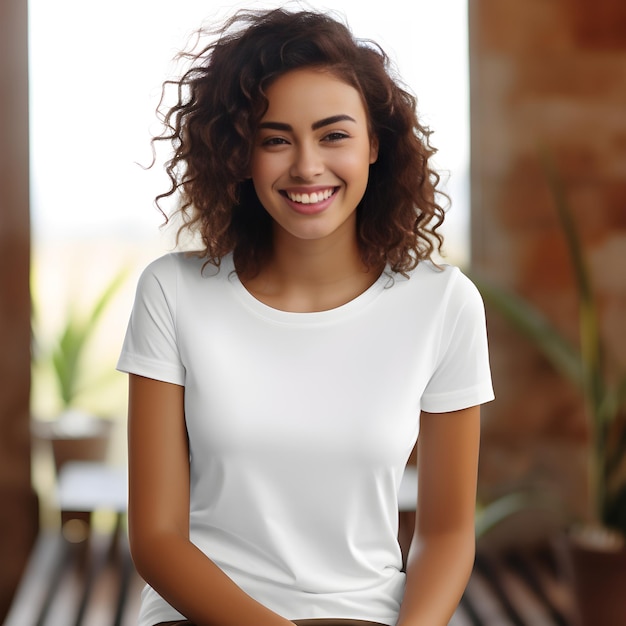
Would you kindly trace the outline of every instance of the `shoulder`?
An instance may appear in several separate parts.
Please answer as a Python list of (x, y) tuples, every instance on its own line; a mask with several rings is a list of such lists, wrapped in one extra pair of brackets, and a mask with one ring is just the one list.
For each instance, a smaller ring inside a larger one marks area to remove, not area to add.
[(219, 269), (212, 265), (207, 264), (206, 259), (197, 254), (185, 252), (172, 252), (157, 258), (150, 262), (141, 272), (137, 281), (136, 294), (136, 300), (161, 306), (165, 305), (171, 309), (177, 308), (175, 303), (195, 297), (204, 290), (200, 288), (202, 283), (211, 278), (220, 275), (228, 275), (228, 261), (224, 262)]
[(180, 272), (188, 273), (196, 270), (201, 271), (203, 262), (199, 255), (193, 253), (183, 252), (172, 252), (157, 258), (150, 262), (145, 268), (142, 273), (145, 275), (151, 275), (157, 277), (166, 277), (170, 275), (175, 275)]
[(171, 285), (186, 281), (203, 280), (221, 275), (228, 275), (231, 270), (232, 262), (230, 257), (225, 257), (219, 268), (209, 263), (199, 252), (183, 252), (179, 251), (166, 254), (150, 262), (141, 273), (140, 282), (155, 281), (163, 285)]
[(394, 274), (390, 277), (391, 291), (397, 290), (398, 294), (402, 294), (422, 310), (427, 309), (431, 315), (444, 315), (448, 317), (454, 317), (456, 313), (466, 309), (474, 310), (478, 315), (482, 315), (483, 305), (482, 298), (477, 288), (471, 280), (458, 266), (447, 264), (436, 264), (430, 261), (422, 261), (405, 276), (398, 274)]
[(406, 277), (395, 273), (391, 281), (395, 284), (405, 284), (408, 289), (421, 292), (423, 294), (431, 293), (440, 297), (447, 295), (459, 294), (464, 295), (477, 294), (478, 290), (469, 278), (458, 266), (447, 264), (436, 264), (431, 261), (421, 261)]

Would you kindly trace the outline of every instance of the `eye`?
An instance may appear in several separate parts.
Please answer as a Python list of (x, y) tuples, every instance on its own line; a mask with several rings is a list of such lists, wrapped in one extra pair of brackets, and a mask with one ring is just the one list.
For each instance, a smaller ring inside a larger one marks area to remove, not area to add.
[(285, 145), (289, 143), (285, 138), (281, 137), (269, 137), (261, 140), (261, 146), (276, 146)]
[(323, 141), (330, 142), (337, 142), (350, 137), (347, 133), (340, 131), (334, 131), (329, 133), (323, 137)]

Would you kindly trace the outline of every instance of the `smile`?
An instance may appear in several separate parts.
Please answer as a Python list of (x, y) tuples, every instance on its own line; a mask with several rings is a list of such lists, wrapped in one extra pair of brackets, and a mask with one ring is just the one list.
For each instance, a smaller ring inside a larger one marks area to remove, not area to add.
[(296, 202), (302, 204), (315, 204), (327, 200), (336, 192), (337, 188), (330, 188), (310, 193), (294, 193), (287, 191), (282, 192), (293, 202)]

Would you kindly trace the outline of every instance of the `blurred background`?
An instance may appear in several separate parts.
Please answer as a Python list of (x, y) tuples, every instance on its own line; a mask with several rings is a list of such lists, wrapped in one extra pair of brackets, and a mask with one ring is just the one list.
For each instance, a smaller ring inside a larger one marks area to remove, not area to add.
[[(486, 301), (496, 399), (484, 409), (479, 499), (485, 553), (550, 546), (577, 522), (626, 530), (626, 435), (624, 410), (626, 358), (626, 100), (626, 5), (610, 0), (528, 0), (465, 0), (415, 1), (410, 12), (400, 0), (370, 5), (344, 0), (310, 5), (341, 13), (358, 36), (377, 40), (389, 54), (410, 90), (417, 95), (421, 119), (432, 128), (437, 167), (452, 201), (445, 228), (447, 261), (460, 265), (479, 284)], [(213, 21), (239, 7), (276, 6), (269, 3), (210, 3), (197, 1), (113, 0), (103, 5), (69, 0), (4, 0), (0, 14), (0, 155), (0, 334), (2, 338), (0, 412), (0, 620), (8, 610), (37, 537), (57, 531), (70, 520), (63, 539), (80, 544), (88, 533), (123, 528), (123, 513), (111, 504), (60, 514), (59, 479), (65, 462), (95, 459), (105, 472), (99, 476), (102, 493), (121, 489), (125, 459), (126, 377), (114, 369), (132, 304), (136, 279), (148, 261), (174, 248), (173, 228), (164, 228), (152, 198), (168, 186), (160, 164), (145, 170), (152, 157), (149, 138), (160, 131), (155, 113), (162, 82), (177, 72), (174, 56), (204, 20)], [(484, 615), (471, 623), (574, 623), (577, 611), (558, 577), (551, 609), (517, 621), (494, 608), (491, 622)], [(67, 440), (89, 440), (80, 453), (68, 452)], [(468, 602), (482, 595), (475, 584)]]

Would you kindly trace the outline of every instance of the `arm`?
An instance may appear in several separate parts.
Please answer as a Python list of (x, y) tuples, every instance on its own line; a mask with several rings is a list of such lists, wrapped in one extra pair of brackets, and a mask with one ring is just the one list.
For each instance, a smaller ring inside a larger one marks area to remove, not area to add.
[(139, 574), (168, 602), (198, 626), (251, 626), (286, 626), (292, 623), (269, 610), (246, 594), (189, 540), (189, 468), (187, 435), (184, 420), (183, 387), (130, 374), (129, 411), (129, 533), (132, 555)]
[(480, 407), (476, 406), (464, 410), (438, 414), (422, 413), (420, 433), (418, 441), (418, 506), (415, 530), (408, 558), (406, 588), (397, 626), (446, 626), (454, 613), (469, 579), (475, 557), (475, 539), (474, 520), (480, 429)]

